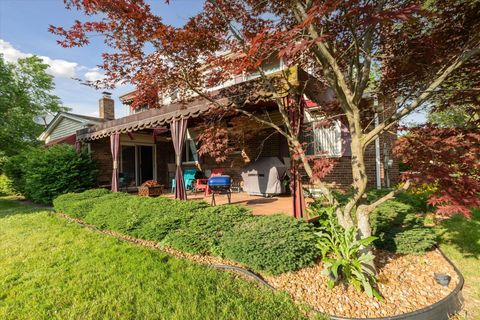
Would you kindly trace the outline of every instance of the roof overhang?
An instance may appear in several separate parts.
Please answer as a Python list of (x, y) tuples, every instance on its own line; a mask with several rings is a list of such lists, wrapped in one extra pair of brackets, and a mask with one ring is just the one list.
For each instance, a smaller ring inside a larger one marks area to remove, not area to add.
[[(175, 103), (157, 108), (150, 109), (146, 111), (110, 121), (98, 124), (94, 126), (77, 131), (77, 141), (89, 141), (104, 138), (116, 134), (133, 132), (145, 129), (152, 129), (172, 122), (183, 118), (195, 118), (204, 114), (212, 108), (214, 104), (211, 100), (227, 108), (234, 105), (245, 105), (274, 100), (272, 92), (265, 92), (259, 84), (260, 79), (254, 79), (249, 81), (240, 83), (226, 88), (211, 92), (211, 99), (201, 98), (197, 98), (187, 103)], [(280, 97), (287, 96), (289, 92), (288, 88), (295, 86), (299, 86), (303, 82), (307, 82), (311, 77), (305, 72), (296, 67), (294, 67), (269, 75), (269, 77), (275, 77), (279, 79), (279, 85), (285, 87), (285, 90), (278, 90), (283, 92)]]

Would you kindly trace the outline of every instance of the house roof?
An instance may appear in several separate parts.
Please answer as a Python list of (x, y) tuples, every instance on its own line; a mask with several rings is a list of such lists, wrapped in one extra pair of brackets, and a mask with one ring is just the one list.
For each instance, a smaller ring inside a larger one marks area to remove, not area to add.
[[(196, 118), (210, 109), (213, 103), (205, 99), (199, 99), (187, 105), (180, 103), (176, 103), (156, 109), (152, 109), (118, 119), (106, 122), (87, 128), (77, 131), (77, 140), (82, 141), (95, 140), (110, 136), (116, 133), (127, 133), (149, 128), (153, 128), (167, 124), (175, 120), (186, 118)], [(270, 100), (272, 96), (257, 96), (253, 99), (249, 99), (249, 103), (257, 103), (255, 102)], [(223, 104), (229, 103), (226, 97), (216, 101)]]
[(107, 121), (101, 118), (89, 116), (67, 112), (58, 112), (52, 120), (38, 138), (40, 140), (45, 141), (48, 136), (55, 128), (60, 121), (64, 118), (68, 118), (75, 121), (82, 123), (86, 125), (93, 125)]
[[(203, 114), (212, 107), (212, 102), (204, 98), (198, 98), (188, 103), (175, 103), (157, 108), (152, 109), (121, 118), (97, 124), (97, 125), (77, 131), (77, 141), (86, 141), (99, 139), (110, 136), (117, 133), (126, 133), (161, 126), (182, 118), (194, 118)], [(243, 104), (254, 104), (264, 101), (271, 101), (273, 97), (271, 93), (262, 91), (261, 87), (258, 86), (258, 79), (255, 79), (234, 85), (230, 87), (211, 92), (211, 94), (215, 101), (227, 107), (238, 103)], [(299, 84), (307, 79), (307, 74), (296, 67), (292, 67), (287, 72), (281, 71), (271, 75), (282, 79), (286, 73), (287, 77), (283, 81), (290, 84)], [(123, 96), (123, 100), (133, 93), (128, 93)], [(288, 90), (285, 90), (284, 95), (288, 95)]]

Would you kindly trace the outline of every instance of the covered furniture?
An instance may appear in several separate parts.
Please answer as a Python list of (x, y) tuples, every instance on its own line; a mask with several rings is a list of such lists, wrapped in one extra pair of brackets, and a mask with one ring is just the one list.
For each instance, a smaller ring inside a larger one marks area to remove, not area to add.
[(286, 174), (287, 170), (286, 166), (276, 157), (264, 157), (243, 167), (241, 175), (244, 183), (243, 189), (250, 195), (272, 196), (284, 193), (285, 189), (282, 182)]

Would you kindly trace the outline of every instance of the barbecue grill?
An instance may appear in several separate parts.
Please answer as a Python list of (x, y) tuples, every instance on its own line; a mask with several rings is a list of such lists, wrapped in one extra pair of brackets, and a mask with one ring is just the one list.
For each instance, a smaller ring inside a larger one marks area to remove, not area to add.
[(220, 176), (213, 176), (208, 179), (208, 186), (212, 193), (212, 199), (211, 203), (212, 205), (216, 205), (215, 196), (215, 194), (226, 194), (228, 199), (228, 202), (230, 205), (231, 201), (231, 180), (230, 176), (226, 175), (222, 175)]

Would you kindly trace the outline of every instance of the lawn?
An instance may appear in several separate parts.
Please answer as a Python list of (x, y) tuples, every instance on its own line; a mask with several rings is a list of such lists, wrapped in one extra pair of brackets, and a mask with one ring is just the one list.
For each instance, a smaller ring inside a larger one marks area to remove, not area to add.
[(480, 270), (480, 210), (475, 210), (471, 219), (467, 219), (459, 215), (443, 221), (437, 228), (440, 235), (440, 246), (444, 253), (452, 260), (462, 273), (465, 279), (465, 284), (463, 292), (465, 299), (465, 310), (461, 313), (466, 314), (466, 319), (480, 319), (480, 278), (479, 274)]
[(36, 208), (5, 198), (0, 198), (0, 319), (303, 319), (306, 312), (283, 293), (275, 293), (227, 273), (172, 257), (164, 253), (126, 243), (108, 236), (96, 233), (63, 220), (44, 208)]

